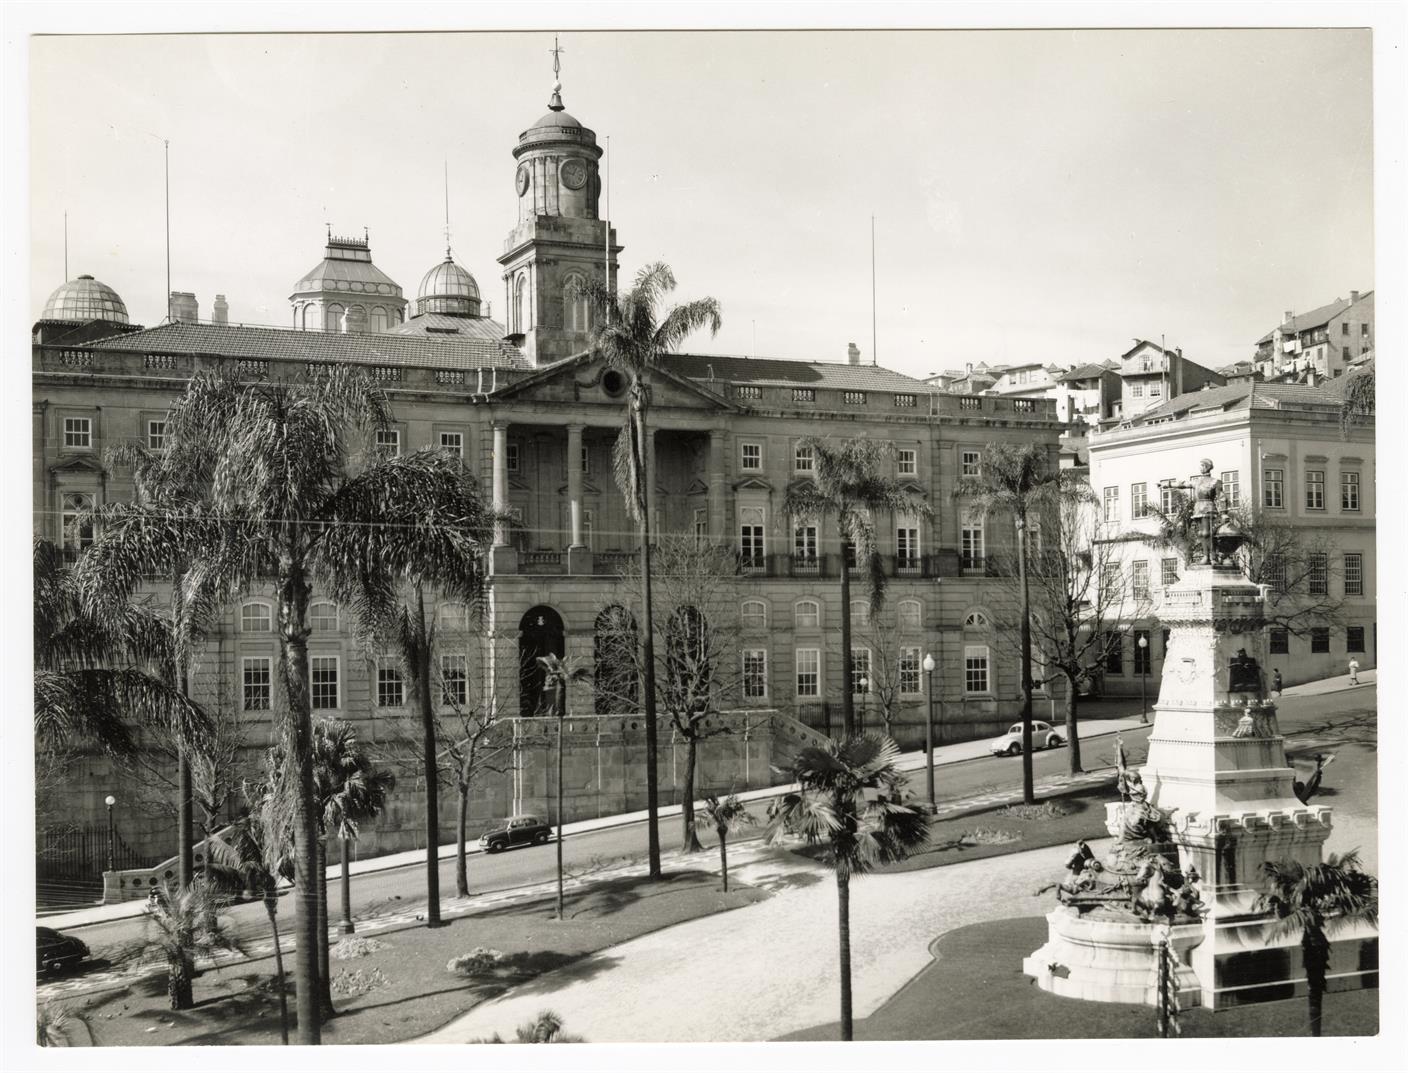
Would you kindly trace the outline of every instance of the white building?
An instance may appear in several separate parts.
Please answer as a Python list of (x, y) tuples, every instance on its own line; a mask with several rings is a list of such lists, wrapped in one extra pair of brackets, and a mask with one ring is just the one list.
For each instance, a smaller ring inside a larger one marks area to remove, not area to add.
[[(1274, 628), (1268, 638), (1267, 679), (1278, 668), (1286, 685), (1345, 673), (1351, 655), (1365, 668), (1376, 666), (1375, 446), (1372, 421), (1343, 435), (1338, 421), (1342, 380), (1317, 386), (1241, 383), (1185, 394), (1102, 433), (1092, 433), (1089, 442), (1090, 482), (1102, 513), (1102, 538), (1158, 529), (1158, 517), (1148, 507), (1160, 503), (1160, 481), (1185, 481), (1199, 472), (1200, 459), (1211, 459), (1228, 505), (1259, 505), (1267, 518), (1284, 521), (1304, 531), (1303, 546), (1324, 552), (1324, 571), (1305, 580), (1305, 599), (1340, 604), (1337, 620), (1296, 633)], [(1184, 565), (1175, 555), (1136, 542), (1120, 544), (1124, 583), (1149, 592), (1155, 619), (1162, 592)], [(1138, 693), (1144, 668), (1135, 633), (1126, 634), (1122, 659), (1110, 661), (1105, 681), (1107, 692)], [(1162, 666), (1163, 635), (1156, 622), (1131, 623), (1131, 631), (1148, 630), (1150, 687), (1155, 687)]]

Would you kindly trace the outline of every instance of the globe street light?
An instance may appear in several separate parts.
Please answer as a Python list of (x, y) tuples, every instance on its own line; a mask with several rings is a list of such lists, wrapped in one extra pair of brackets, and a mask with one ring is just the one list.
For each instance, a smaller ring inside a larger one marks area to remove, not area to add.
[(116, 798), (110, 794), (105, 798), (108, 816), (108, 856), (107, 869), (110, 873), (115, 870), (115, 834), (113, 808), (116, 802)]
[(928, 707), (925, 730), (926, 770), (926, 792), (931, 813), (936, 809), (933, 746), (934, 673), (936, 667), (936, 662), (931, 653), (925, 653), (922, 665), (928, 677)]
[(868, 676), (862, 674), (857, 681), (861, 698), (861, 703), (860, 729), (863, 733), (866, 728), (866, 720), (868, 700), (868, 695), (870, 684)]
[(1136, 641), (1140, 654), (1140, 661), (1142, 670), (1141, 679), (1141, 723), (1147, 724), (1147, 681), (1149, 662), (1149, 643), (1147, 635), (1141, 634)]

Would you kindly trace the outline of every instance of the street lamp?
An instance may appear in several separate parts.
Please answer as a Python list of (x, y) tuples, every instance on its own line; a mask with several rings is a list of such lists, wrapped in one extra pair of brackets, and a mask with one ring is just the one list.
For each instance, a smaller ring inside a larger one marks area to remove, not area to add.
[(936, 668), (936, 662), (931, 653), (925, 653), (922, 665), (928, 677), (928, 701), (925, 734), (926, 766), (926, 793), (931, 812), (936, 809), (933, 744), (934, 672)]
[(1149, 663), (1149, 643), (1147, 635), (1141, 634), (1136, 641), (1140, 654), (1140, 661), (1142, 670), (1141, 679), (1141, 723), (1147, 724), (1147, 682)]
[(857, 683), (861, 697), (860, 720), (860, 729), (863, 733), (866, 728), (866, 721), (868, 701), (868, 695), (870, 683), (869, 677), (863, 674), (859, 678)]
[(110, 873), (115, 870), (115, 832), (113, 808), (116, 802), (116, 797), (110, 794), (105, 799), (108, 816), (108, 858), (107, 869)]

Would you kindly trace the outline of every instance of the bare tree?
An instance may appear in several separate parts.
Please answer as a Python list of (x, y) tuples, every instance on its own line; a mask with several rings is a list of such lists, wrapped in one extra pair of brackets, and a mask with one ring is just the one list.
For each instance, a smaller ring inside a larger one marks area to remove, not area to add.
[[(868, 684), (867, 694), (872, 697), (881, 717), (886, 737), (895, 738), (894, 725), (900, 713), (904, 691), (906, 669), (902, 668), (900, 660), (902, 643), (905, 639), (899, 626), (888, 623), (884, 609), (878, 613), (870, 613), (868, 625), (862, 630), (860, 639), (871, 653), (867, 676)], [(917, 662), (911, 672), (916, 676), (920, 673)]]

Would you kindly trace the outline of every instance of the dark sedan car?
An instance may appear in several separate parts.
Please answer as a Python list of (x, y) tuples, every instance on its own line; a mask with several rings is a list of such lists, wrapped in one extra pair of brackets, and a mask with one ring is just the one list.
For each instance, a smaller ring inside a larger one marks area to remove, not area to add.
[(489, 852), (494, 853), (513, 846), (546, 844), (552, 836), (552, 827), (533, 815), (521, 815), (509, 818), (503, 825), (489, 829), (479, 838), (479, 844)]
[(37, 927), (36, 945), (37, 961), (37, 971), (43, 973), (63, 971), (69, 970), (87, 958), (90, 952), (86, 944), (77, 938), (45, 927)]

